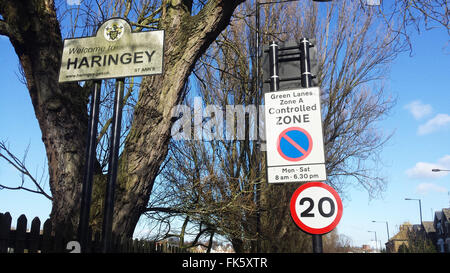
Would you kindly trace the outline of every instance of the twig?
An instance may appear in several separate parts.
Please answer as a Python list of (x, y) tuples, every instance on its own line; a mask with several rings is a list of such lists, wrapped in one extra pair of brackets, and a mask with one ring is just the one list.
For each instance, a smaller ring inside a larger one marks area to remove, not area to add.
[[(21, 173), (22, 178), (22, 182), (20, 186), (16, 187), (11, 187), (0, 184), (0, 189), (19, 190), (23, 190), (44, 195), (48, 200), (54, 200), (51, 196), (45, 192), (43, 188), (41, 187), (39, 182), (32, 176), (26, 167), (25, 164), (26, 157), (29, 149), (29, 145), (26, 150), (22, 161), (17, 158), (13, 153), (9, 151), (4, 142), (0, 142), (0, 158), (4, 159), (11, 165)], [(25, 182), (25, 177), (28, 177), (33, 183), (36, 186), (37, 190), (34, 190), (23, 186)], [(3, 151), (7, 153), (5, 155)]]

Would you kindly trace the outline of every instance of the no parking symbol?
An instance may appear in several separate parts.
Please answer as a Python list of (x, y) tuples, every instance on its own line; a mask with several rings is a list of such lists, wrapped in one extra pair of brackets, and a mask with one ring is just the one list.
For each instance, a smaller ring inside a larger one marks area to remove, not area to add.
[(285, 159), (289, 161), (300, 161), (306, 158), (311, 152), (313, 145), (312, 137), (307, 131), (301, 128), (297, 127), (291, 127), (286, 129), (279, 135), (277, 143), (277, 148), (280, 155)]

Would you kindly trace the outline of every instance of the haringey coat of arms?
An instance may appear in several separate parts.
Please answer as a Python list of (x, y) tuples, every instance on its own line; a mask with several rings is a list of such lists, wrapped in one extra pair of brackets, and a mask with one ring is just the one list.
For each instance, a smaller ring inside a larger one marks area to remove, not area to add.
[(120, 23), (116, 22), (112, 22), (110, 25), (106, 26), (104, 36), (105, 34), (105, 38), (109, 41), (115, 41), (120, 39), (123, 33), (124, 29), (123, 25)]

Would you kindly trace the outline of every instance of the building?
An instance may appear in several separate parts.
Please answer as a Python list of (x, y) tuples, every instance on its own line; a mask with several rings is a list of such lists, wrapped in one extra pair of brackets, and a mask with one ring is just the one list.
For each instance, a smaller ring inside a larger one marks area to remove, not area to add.
[(436, 245), (436, 230), (434, 226), (434, 221), (423, 221), (422, 225), (425, 236), (432, 241), (433, 245)]
[(445, 208), (440, 211), (435, 212), (433, 224), (435, 229), (435, 236), (436, 240), (435, 243), (437, 247), (438, 252), (445, 253), (450, 253), (450, 225), (449, 221), (450, 217), (450, 208)]
[[(399, 232), (389, 239), (389, 241), (385, 244), (386, 246), (386, 252), (391, 253), (397, 253), (402, 244), (403, 245), (407, 246), (409, 245), (408, 238), (408, 232), (412, 230), (414, 227), (419, 225), (413, 225), (408, 222), (403, 223), (399, 228)], [(416, 230), (419, 227), (415, 227)]]
[(408, 233), (411, 231), (421, 236), (421, 238), (425, 238), (431, 241), (437, 251), (443, 253), (450, 253), (450, 208), (444, 208), (440, 211), (435, 212), (433, 221), (423, 221), (421, 225), (413, 225), (407, 222), (401, 225), (398, 233), (391, 238), (389, 240), (386, 244), (386, 249), (388, 253), (397, 252), (403, 243), (407, 247), (409, 247)]
[(366, 244), (363, 244), (361, 248), (363, 252), (371, 252), (372, 250), (370, 246)]
[[(398, 233), (391, 238), (389, 240), (386, 244), (386, 251), (389, 253), (395, 253), (399, 251), (403, 244), (406, 247), (410, 247), (411, 235), (415, 236), (415, 240), (422, 241), (430, 239), (434, 246), (435, 238), (435, 231), (434, 226), (432, 221), (424, 221), (421, 225), (417, 224), (413, 225), (408, 222), (406, 222), (400, 226)], [(422, 247), (426, 247), (426, 243), (419, 246)], [(418, 246), (419, 245), (415, 245), (416, 251)]]

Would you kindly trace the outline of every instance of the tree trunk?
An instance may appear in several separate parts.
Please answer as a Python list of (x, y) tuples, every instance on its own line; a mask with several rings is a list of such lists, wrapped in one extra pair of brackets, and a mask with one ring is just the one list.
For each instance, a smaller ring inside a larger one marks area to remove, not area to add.
[(3, 1), (0, 5), (0, 12), (4, 20), (1, 34), (7, 34), (18, 56), (24, 72), (28, 89), (39, 125), (42, 132), (42, 139), (46, 149), (49, 168), (49, 183), (52, 195), (52, 206), (51, 217), (54, 227), (69, 234), (73, 232), (76, 226), (79, 207), (79, 199), (81, 188), (87, 129), (87, 114), (86, 110), (87, 96), (86, 91), (74, 83), (59, 85), (58, 79), (60, 56), (62, 49), (62, 42), (59, 23), (57, 19), (54, 4), (50, 1)]

